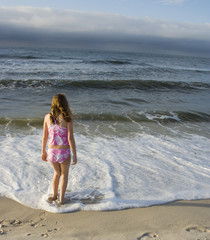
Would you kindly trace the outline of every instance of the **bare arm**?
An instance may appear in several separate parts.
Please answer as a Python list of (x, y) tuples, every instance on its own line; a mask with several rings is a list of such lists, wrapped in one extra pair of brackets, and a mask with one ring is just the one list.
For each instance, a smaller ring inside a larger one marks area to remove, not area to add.
[(43, 130), (42, 145), (42, 159), (43, 161), (47, 161), (47, 157), (46, 148), (48, 137), (48, 129), (46, 119), (46, 115), (44, 121), (43, 126)]
[(72, 153), (73, 153), (73, 161), (72, 165), (75, 165), (77, 162), (77, 158), (76, 147), (73, 131), (73, 121), (67, 123), (68, 135), (68, 139)]

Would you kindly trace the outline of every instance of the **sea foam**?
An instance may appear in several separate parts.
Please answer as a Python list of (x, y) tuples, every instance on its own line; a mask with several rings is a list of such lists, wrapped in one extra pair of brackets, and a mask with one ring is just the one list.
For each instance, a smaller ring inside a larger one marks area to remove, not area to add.
[(105, 211), (148, 206), (164, 203), (180, 199), (198, 199), (210, 197), (209, 187), (210, 179), (209, 145), (210, 141), (204, 137), (196, 135), (186, 135), (183, 137), (172, 137), (161, 135), (156, 136), (145, 134), (130, 138), (118, 138), (92, 137), (79, 134), (75, 134), (78, 154), (78, 165), (70, 167), (69, 184), (67, 189), (66, 196), (70, 200), (66, 205), (60, 206), (56, 203), (48, 204), (47, 199), (52, 192), (51, 182), (53, 174), (53, 170), (50, 164), (41, 161), (41, 131), (38, 131), (36, 135), (0, 136), (0, 154), (1, 158), (0, 165), (1, 170), (0, 179), (0, 195), (8, 197), (25, 205), (33, 208), (42, 209), (52, 212), (69, 212), (81, 210)]

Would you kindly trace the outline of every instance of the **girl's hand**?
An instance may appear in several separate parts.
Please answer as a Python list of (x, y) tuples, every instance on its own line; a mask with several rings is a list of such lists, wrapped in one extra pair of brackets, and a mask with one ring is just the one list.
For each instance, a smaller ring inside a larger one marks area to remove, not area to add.
[(47, 162), (47, 155), (46, 151), (42, 153), (41, 159), (46, 162)]
[(73, 161), (71, 165), (76, 165), (77, 163), (77, 157), (75, 156), (73, 156)]

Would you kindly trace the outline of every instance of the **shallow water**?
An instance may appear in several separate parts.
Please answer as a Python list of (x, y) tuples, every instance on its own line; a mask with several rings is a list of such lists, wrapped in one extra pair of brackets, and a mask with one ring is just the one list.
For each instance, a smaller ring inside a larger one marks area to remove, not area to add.
[[(1, 158), (0, 195), (9, 197), (28, 206), (43, 209), (54, 212), (68, 212), (82, 209), (89, 210), (109, 210), (147, 206), (171, 201), (179, 199), (192, 199), (209, 198), (210, 168), (209, 158), (210, 134), (210, 109), (209, 105), (210, 95), (210, 59), (206, 58), (162, 55), (140, 54), (116, 52), (63, 50), (57, 49), (9, 49), (0, 49), (0, 64), (2, 71), (0, 75), (0, 152)], [(43, 116), (50, 111), (51, 98), (58, 92), (65, 92), (76, 118), (74, 122), (74, 129), (78, 152), (78, 164), (70, 169), (69, 185), (66, 196), (71, 200), (67, 205), (60, 207), (55, 203), (51, 205), (45, 201), (52, 191), (51, 182), (53, 171), (49, 164), (40, 160)]]

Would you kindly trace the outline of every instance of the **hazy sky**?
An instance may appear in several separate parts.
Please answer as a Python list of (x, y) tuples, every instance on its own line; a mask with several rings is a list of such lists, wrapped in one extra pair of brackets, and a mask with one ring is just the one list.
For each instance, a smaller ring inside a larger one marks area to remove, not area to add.
[(89, 48), (134, 51), (169, 52), (178, 52), (190, 54), (201, 54), (210, 55), (210, 0), (58, 0), (27, 0), (23, 1), (13, 0), (0, 0), (0, 46), (39, 46), (81, 48)]

